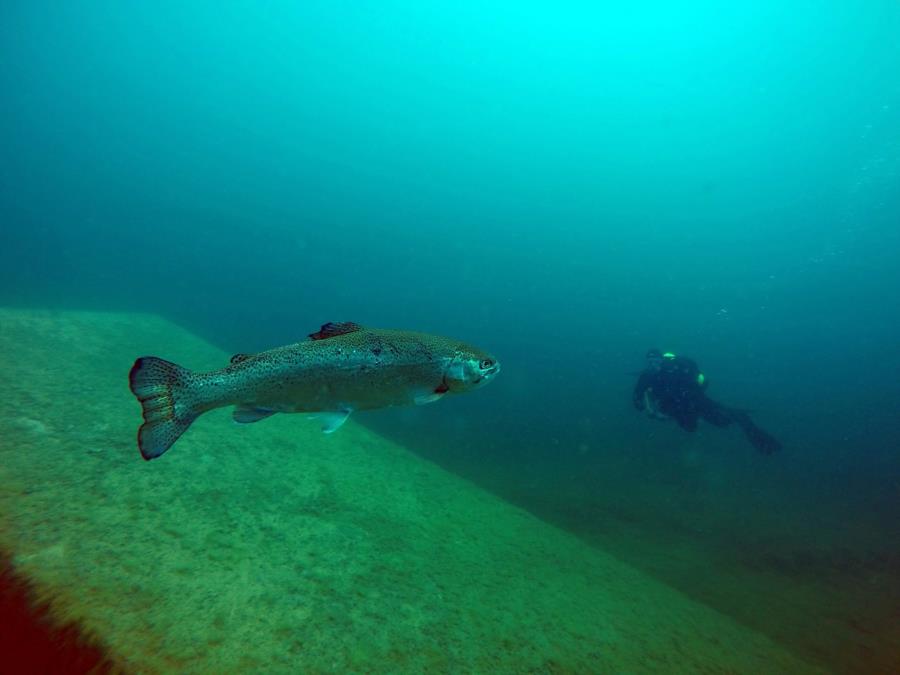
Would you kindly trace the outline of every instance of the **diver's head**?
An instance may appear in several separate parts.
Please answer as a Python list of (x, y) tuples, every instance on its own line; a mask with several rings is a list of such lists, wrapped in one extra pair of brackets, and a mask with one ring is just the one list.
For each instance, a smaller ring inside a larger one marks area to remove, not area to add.
[(450, 393), (459, 393), (479, 387), (491, 381), (500, 371), (500, 363), (490, 355), (476, 348), (465, 345), (459, 345), (444, 374), (444, 381)]
[(654, 348), (647, 351), (646, 356), (647, 368), (650, 370), (657, 371), (661, 369), (663, 361), (663, 355), (659, 350)]

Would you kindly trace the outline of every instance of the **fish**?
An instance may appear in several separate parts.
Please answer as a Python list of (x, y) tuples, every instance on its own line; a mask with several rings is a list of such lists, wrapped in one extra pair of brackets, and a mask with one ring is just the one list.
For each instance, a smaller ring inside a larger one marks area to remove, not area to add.
[(129, 386), (142, 408), (143, 422), (138, 431), (138, 447), (144, 460), (156, 459), (165, 453), (201, 414), (214, 409), (234, 405), (233, 420), (241, 424), (254, 423), (278, 413), (315, 413), (325, 434), (338, 430), (353, 411), (433, 403), (447, 395), (468, 392), (489, 383), (500, 371), (500, 364), (492, 355), (478, 348), (447, 337), (402, 330), (365, 328), (353, 322), (329, 322), (300, 342), (254, 354), (235, 354), (224, 368), (208, 372), (195, 372), (155, 356), (144, 356), (135, 360), (129, 374)]

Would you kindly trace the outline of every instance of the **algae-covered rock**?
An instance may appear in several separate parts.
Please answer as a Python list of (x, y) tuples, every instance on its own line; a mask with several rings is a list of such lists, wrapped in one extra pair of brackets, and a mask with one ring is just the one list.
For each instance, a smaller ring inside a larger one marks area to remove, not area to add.
[(142, 460), (134, 442), (141, 409), (128, 390), (127, 372), (135, 357), (152, 353), (196, 369), (220, 367), (228, 355), (154, 315), (0, 310), (2, 413), (0, 417), (0, 542), (63, 622), (73, 620), (102, 641), (125, 669), (141, 672), (289, 672), (712, 673), (815, 672), (768, 638), (755, 633), (352, 422), (328, 437), (303, 416), (280, 415), (253, 425), (235, 426), (224, 409), (200, 417), (170, 453), (151, 463)]

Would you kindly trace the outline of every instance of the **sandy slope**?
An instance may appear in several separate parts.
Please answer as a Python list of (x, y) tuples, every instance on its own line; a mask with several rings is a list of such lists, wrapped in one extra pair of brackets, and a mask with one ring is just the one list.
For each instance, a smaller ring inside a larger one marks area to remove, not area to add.
[[(128, 669), (143, 672), (226, 672), (799, 673), (815, 671), (773, 642), (444, 471), (351, 422), (335, 435), (323, 436), (312, 420), (286, 415), (238, 428), (223, 409), (203, 416), (165, 457), (147, 464), (134, 446), (140, 410), (127, 389), (127, 372), (135, 355), (155, 354), (195, 368), (218, 368), (228, 356), (156, 316), (0, 310), (2, 413), (0, 417), (0, 544), (12, 552), (18, 569), (34, 579), (63, 619), (74, 619), (99, 636)], [(452, 415), (453, 401), (439, 403)]]

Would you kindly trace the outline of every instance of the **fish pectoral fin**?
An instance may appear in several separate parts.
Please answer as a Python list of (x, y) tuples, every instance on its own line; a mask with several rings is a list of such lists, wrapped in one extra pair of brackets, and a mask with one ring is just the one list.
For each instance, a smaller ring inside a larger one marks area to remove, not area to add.
[(439, 400), (450, 390), (444, 379), (442, 382), (431, 391), (422, 391), (415, 393), (413, 400), (416, 405), (425, 405)]
[(341, 427), (345, 423), (352, 411), (350, 410), (340, 410), (342, 411), (324, 412), (316, 414), (315, 418), (321, 422), (321, 428), (324, 433), (328, 434), (332, 433)]
[(433, 391), (424, 393), (414, 396), (414, 403), (417, 405), (424, 405), (438, 401), (445, 395), (445, 392), (439, 392)]
[(243, 405), (239, 405), (234, 408), (232, 415), (233, 419), (236, 423), (243, 424), (253, 423), (266, 418), (272, 415), (277, 411), (269, 409)]

